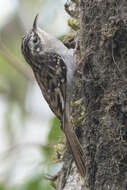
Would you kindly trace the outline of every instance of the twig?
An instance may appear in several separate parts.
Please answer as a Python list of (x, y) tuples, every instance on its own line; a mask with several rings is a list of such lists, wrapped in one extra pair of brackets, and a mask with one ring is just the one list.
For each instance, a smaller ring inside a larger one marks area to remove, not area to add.
[(42, 146), (46, 147), (44, 146), (51, 146), (49, 145), (45, 145), (38, 143), (26, 143), (22, 144), (17, 144), (10, 147), (6, 150), (2, 152), (0, 152), (0, 159), (5, 159), (10, 157), (6, 156), (16, 150), (21, 149), (23, 150), (24, 148), (35, 147), (33, 146), (37, 147), (41, 147), (39, 146), (44, 147)]
[(21, 74), (28, 80), (32, 80), (33, 82), (34, 78), (34, 77), (32, 73), (28, 67), (18, 59), (15, 55), (10, 52), (10, 51), (5, 45), (2, 41), (1, 39), (0, 41), (1, 48), (0, 51), (0, 55), (6, 59), (11, 66), (12, 66)]

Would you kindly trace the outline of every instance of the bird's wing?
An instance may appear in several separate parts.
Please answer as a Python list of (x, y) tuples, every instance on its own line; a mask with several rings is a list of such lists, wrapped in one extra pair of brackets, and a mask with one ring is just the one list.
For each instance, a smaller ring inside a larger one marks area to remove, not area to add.
[(39, 56), (37, 61), (40, 62), (37, 64), (40, 64), (40, 68), (38, 72), (34, 72), (35, 76), (40, 87), (43, 95), (52, 111), (54, 112), (57, 117), (61, 120), (63, 119), (64, 108), (65, 104), (64, 103), (66, 100), (66, 86), (67, 78), (66, 80), (67, 73), (66, 66), (61, 56), (55, 53), (51, 53), (45, 52), (45, 55), (41, 55)]

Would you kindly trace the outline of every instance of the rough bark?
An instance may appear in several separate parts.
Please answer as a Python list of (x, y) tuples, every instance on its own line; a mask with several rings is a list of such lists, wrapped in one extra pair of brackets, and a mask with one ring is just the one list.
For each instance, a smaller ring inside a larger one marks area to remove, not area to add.
[(72, 120), (75, 126), (84, 149), (84, 153), (86, 157), (86, 178), (83, 186), (83, 180), (80, 178), (76, 168), (74, 162), (71, 162), (71, 156), (69, 152), (65, 154), (65, 163), (61, 174), (58, 179), (57, 189), (76, 190), (80, 189), (85, 190), (127, 190), (127, 0), (80, 0), (79, 8), (80, 7), (79, 15), (80, 13), (80, 27), (81, 27), (79, 35), (80, 39), (81, 71), (76, 73), (73, 88), (74, 95), (72, 98)]

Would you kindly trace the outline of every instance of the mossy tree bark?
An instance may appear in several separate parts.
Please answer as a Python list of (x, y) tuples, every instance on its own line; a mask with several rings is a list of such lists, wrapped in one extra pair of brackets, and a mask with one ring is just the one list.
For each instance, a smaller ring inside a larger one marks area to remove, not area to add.
[[(127, 190), (127, 0), (80, 0), (79, 7), (80, 29), (79, 36), (80, 42), (81, 68), (80, 72), (76, 72), (73, 88), (74, 95), (72, 98), (72, 114), (71, 116), (80, 137), (81, 143), (84, 149), (84, 153), (86, 157), (86, 177), (84, 185), (82, 185), (82, 181), (79, 176), (75, 166), (70, 160), (70, 154), (66, 152), (65, 159), (65, 165), (63, 171), (58, 179), (57, 189), (61, 190), (62, 189), (70, 190), (74, 189), (95, 190)], [(82, 130), (81, 134), (78, 132)]]

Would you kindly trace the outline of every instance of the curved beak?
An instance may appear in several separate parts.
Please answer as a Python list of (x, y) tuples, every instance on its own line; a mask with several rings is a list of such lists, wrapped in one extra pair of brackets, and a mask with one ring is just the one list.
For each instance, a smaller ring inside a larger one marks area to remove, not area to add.
[(35, 32), (37, 31), (37, 23), (39, 15), (40, 14), (37, 14), (34, 20), (33, 25), (33, 30), (32, 28), (33, 32)]

